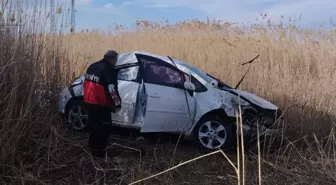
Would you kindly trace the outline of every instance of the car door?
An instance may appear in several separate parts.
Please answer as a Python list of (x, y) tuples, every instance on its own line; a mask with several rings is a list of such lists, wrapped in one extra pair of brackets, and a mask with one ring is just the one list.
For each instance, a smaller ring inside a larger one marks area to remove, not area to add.
[(116, 113), (112, 113), (112, 119), (113, 123), (118, 124), (132, 124), (134, 120), (134, 116), (137, 104), (138, 95), (138, 91), (140, 86), (140, 81), (138, 76), (139, 66), (137, 65), (134, 65), (130, 66), (120, 67), (116, 70), (118, 70), (118, 88), (120, 96), (122, 102), (121, 105), (121, 109), (120, 111)]
[(139, 58), (142, 68), (142, 75), (145, 89), (146, 99), (146, 111), (144, 119), (144, 123), (140, 132), (180, 132), (184, 130), (190, 120), (188, 107), (186, 93), (183, 87), (184, 79), (176, 68), (154, 57), (144, 56)]

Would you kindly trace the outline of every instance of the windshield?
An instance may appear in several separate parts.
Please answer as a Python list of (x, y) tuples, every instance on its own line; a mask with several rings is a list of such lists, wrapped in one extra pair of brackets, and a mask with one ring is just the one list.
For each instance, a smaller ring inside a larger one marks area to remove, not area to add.
[(207, 74), (201, 71), (195, 67), (185, 63), (181, 63), (179, 64), (187, 68), (195, 73), (207, 82), (210, 83), (214, 80), (214, 79), (207, 75), (205, 75)]
[(195, 67), (185, 63), (181, 63), (179, 64), (187, 68), (195, 73), (207, 82), (210, 83), (214, 80), (216, 80), (218, 83), (218, 88), (223, 88), (232, 89), (232, 87), (231, 87), (220, 80), (216, 78), (209, 74), (205, 73), (201, 71)]
[(212, 78), (213, 79), (217, 80), (218, 82), (218, 88), (223, 89), (221, 88), (234, 89), (220, 80), (216, 78), (209, 74), (205, 74), (208, 76)]

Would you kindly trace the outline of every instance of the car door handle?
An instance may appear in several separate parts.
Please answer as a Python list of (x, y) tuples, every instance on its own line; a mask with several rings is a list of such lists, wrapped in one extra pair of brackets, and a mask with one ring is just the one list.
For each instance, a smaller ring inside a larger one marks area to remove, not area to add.
[(160, 96), (154, 95), (149, 95), (149, 97), (154, 98), (160, 98)]

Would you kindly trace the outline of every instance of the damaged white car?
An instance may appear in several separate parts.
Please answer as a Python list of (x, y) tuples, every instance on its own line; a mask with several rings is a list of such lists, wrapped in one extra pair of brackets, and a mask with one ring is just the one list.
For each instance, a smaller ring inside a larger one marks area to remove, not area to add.
[[(181, 133), (185, 136), (189, 136), (195, 139), (201, 147), (211, 150), (226, 147), (230, 147), (236, 138), (236, 117), (240, 104), (242, 111), (244, 134), (249, 133), (256, 134), (257, 121), (259, 124), (260, 134), (267, 135), (271, 134), (276, 136), (281, 130), (279, 122), (276, 122), (281, 115), (279, 108), (271, 103), (251, 93), (234, 88), (188, 64), (168, 56), (161, 56), (150, 53), (136, 51), (127, 53), (120, 54), (116, 67), (118, 70), (118, 86), (122, 102), (122, 109), (117, 113), (111, 113), (112, 123), (114, 125), (139, 129), (142, 133), (154, 132), (177, 133)], [(59, 105), (59, 110), (65, 117), (73, 129), (78, 130), (82, 130), (87, 127), (89, 118), (84, 106), (82, 98), (83, 94), (83, 82), (84, 78), (82, 74), (68, 86), (64, 88), (60, 94)]]

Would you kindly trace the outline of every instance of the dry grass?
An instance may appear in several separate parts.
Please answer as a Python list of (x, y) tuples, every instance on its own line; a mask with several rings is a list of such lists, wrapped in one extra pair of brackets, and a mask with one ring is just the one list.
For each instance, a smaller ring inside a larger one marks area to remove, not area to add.
[[(83, 32), (72, 35), (51, 35), (44, 32), (40, 23), (28, 21), (11, 6), (4, 1), (0, 3), (0, 111), (0, 184), (103, 184), (128, 184), (160, 172), (186, 161), (191, 161), (156, 177), (143, 181), (138, 184), (237, 184), (237, 173), (225, 158), (217, 153), (197, 160), (192, 160), (204, 154), (188, 143), (183, 142), (176, 146), (176, 140), (157, 143), (156, 137), (143, 141), (137, 141), (134, 136), (116, 134), (112, 139), (109, 151), (119, 157), (99, 163), (109, 170), (102, 170), (91, 160), (86, 147), (86, 135), (81, 133), (72, 133), (65, 128), (55, 110), (57, 92), (75, 76), (82, 72), (86, 64), (100, 58), (106, 49), (113, 48), (120, 52), (140, 50), (171, 56), (190, 63), (232, 85), (238, 82), (245, 70), (240, 64), (260, 53), (259, 58), (252, 67), (241, 88), (255, 93), (270, 100), (286, 110), (285, 117), (288, 128), (286, 135), (289, 142), (285, 147), (269, 155), (263, 154), (258, 163), (258, 156), (253, 156), (251, 161), (246, 161), (244, 176), (238, 175), (239, 179), (246, 179), (246, 184), (256, 184), (260, 181), (264, 184), (335, 184), (336, 158), (335, 121), (336, 93), (336, 79), (334, 73), (336, 69), (335, 31), (309, 30), (270, 24), (266, 27), (259, 25), (236, 25), (220, 22), (208, 22), (192, 21), (175, 24), (140, 22), (130, 31), (117, 25), (114, 31), (118, 34), (105, 34), (101, 32)], [(238, 174), (243, 169), (242, 161), (236, 159), (234, 154), (228, 157), (236, 167), (239, 162)], [(15, 23), (24, 24), (19, 32), (13, 27), (7, 27)], [(35, 91), (46, 88), (50, 93), (43, 92), (43, 96), (37, 96)], [(58, 9), (60, 19), (66, 20), (66, 16)], [(41, 99), (49, 103), (41, 107)], [(142, 147), (146, 155), (138, 151)]]
[[(69, 42), (72, 48), (71, 53), (80, 53), (81, 59), (84, 63), (99, 59), (107, 48), (114, 48), (121, 52), (136, 50), (142, 50), (164, 55), (168, 55), (190, 63), (234, 86), (245, 72), (246, 68), (239, 65), (260, 53), (259, 59), (254, 64), (242, 85), (242, 89), (251, 91), (274, 102), (284, 109), (289, 108), (286, 117), (289, 125), (296, 133), (292, 135), (300, 136), (313, 132), (324, 135), (329, 133), (329, 129), (323, 129), (332, 126), (332, 115), (335, 115), (336, 97), (336, 89), (334, 85), (336, 81), (334, 76), (336, 56), (334, 46), (335, 35), (333, 31), (322, 33), (309, 30), (291, 29), (291, 27), (281, 28), (277, 25), (271, 25), (267, 28), (255, 26), (238, 28), (227, 24), (223, 26), (218, 23), (200, 23), (195, 21), (175, 26), (173, 25), (150, 28), (149, 26), (134, 32), (119, 31), (119, 35), (107, 35), (96, 32), (83, 32), (69, 37)], [(294, 34), (303, 38), (299, 41), (293, 38)], [(284, 37), (285, 31), (290, 36)]]

